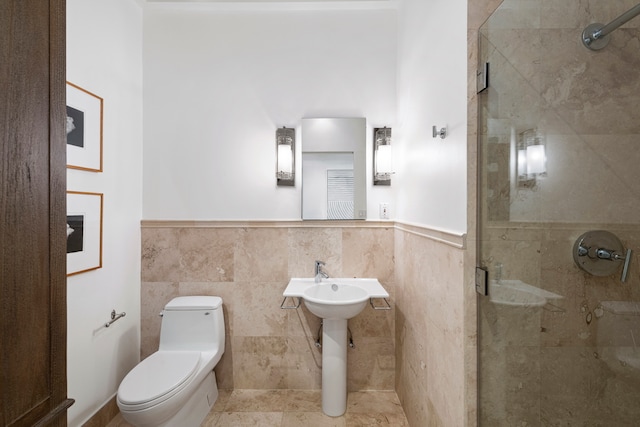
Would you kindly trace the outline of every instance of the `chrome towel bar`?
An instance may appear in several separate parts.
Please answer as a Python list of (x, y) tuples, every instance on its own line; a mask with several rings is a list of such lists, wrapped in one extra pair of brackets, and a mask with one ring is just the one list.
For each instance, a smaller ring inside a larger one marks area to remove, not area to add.
[(370, 303), (371, 307), (375, 310), (391, 310), (391, 307), (388, 300), (385, 298), (375, 298), (377, 299), (382, 299), (386, 304), (386, 306), (376, 306), (373, 301), (375, 299), (374, 298), (370, 298)]
[(125, 312), (119, 313), (117, 314), (115, 310), (115, 309), (111, 311), (110, 317), (111, 315), (111, 320), (105, 323), (104, 326), (108, 328), (108, 327), (116, 321), (125, 316), (126, 316), (126, 313)]
[(281, 309), (296, 309), (300, 306), (301, 302), (301, 298), (297, 297), (297, 305), (291, 305), (285, 306), (285, 303), (288, 298), (296, 298), (296, 297), (285, 297), (282, 302), (280, 306)]

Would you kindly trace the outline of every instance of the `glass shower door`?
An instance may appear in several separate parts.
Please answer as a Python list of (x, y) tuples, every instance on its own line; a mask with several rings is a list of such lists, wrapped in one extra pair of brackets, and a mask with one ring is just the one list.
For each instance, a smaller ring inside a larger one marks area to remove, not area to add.
[[(489, 87), (479, 95), (480, 136), (479, 147), (479, 264), (489, 272), (488, 296), (479, 296), (479, 426), (632, 426), (640, 424), (640, 162), (640, 30), (640, 17), (614, 32), (608, 47), (596, 53), (585, 48), (580, 39), (583, 28), (592, 22), (607, 22), (635, 5), (634, 1), (598, 2), (505, 0), (480, 30), (480, 63), (489, 63)], [(583, 238), (592, 230), (613, 236), (621, 245), (613, 249), (611, 240), (600, 242)], [(605, 273), (585, 271), (585, 264), (606, 265)], [(622, 277), (628, 249), (632, 249), (624, 282)]]

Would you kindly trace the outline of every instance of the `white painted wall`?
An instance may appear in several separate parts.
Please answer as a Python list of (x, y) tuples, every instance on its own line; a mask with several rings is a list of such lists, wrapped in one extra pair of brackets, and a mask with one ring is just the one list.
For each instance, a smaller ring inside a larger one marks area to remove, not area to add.
[[(301, 219), (301, 176), (300, 125), (302, 117), (367, 117), (368, 159), (372, 158), (372, 127), (394, 126), (396, 111), (396, 11), (392, 9), (320, 10), (269, 9), (225, 10), (200, 4), (197, 8), (148, 6), (144, 14), (144, 219), (233, 219)], [(296, 187), (277, 187), (275, 176), (275, 129), (284, 126), (297, 128)], [(394, 187), (373, 187), (370, 160), (368, 166), (368, 218), (377, 220), (379, 201), (390, 202), (393, 214)]]
[[(103, 269), (68, 277), (68, 396), (76, 400), (68, 414), (68, 426), (79, 426), (113, 397), (122, 378), (139, 361), (140, 323), (140, 224), (142, 205), (142, 10), (134, 0), (67, 0), (67, 80), (104, 98), (104, 173), (98, 173), (68, 170), (68, 190), (104, 193)], [(107, 329), (103, 327), (113, 309), (127, 312), (126, 316)]]
[[(398, 124), (394, 130), (394, 143), (397, 147), (397, 173), (394, 177), (398, 203), (396, 216), (398, 220), (456, 233), (466, 233), (467, 139), (467, 0), (403, 0), (399, 11), (398, 86)], [(432, 137), (432, 125), (448, 128), (449, 136), (444, 140)]]

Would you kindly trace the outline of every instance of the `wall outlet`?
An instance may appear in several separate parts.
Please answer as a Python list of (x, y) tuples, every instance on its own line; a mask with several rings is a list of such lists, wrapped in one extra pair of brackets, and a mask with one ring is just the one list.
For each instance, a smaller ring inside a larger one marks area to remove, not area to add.
[(379, 213), (380, 219), (389, 219), (389, 204), (387, 203), (380, 203), (379, 207), (380, 211)]

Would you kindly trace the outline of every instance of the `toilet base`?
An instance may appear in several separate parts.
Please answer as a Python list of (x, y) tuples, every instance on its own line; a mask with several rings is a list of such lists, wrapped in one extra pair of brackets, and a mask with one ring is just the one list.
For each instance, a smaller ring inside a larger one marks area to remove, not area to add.
[(165, 417), (157, 410), (161, 408), (153, 407), (147, 410), (134, 413), (130, 413), (120, 410), (124, 419), (131, 424), (138, 427), (199, 427), (210, 411), (218, 397), (218, 391), (215, 374), (212, 370), (207, 375), (175, 414), (161, 423), (157, 421), (158, 416)]
[(157, 427), (173, 427), (177, 426), (186, 427), (199, 427), (210, 411), (218, 397), (218, 391), (215, 374), (212, 370), (180, 410), (172, 417)]

